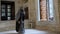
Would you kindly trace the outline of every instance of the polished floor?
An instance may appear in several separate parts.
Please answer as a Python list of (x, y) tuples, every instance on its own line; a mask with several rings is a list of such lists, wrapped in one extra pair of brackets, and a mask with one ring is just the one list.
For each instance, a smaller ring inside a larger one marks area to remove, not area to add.
[[(24, 34), (60, 34), (60, 33), (55, 32), (53, 33), (53, 32), (48, 32), (48, 31), (39, 31), (39, 30), (35, 30), (35, 29), (25, 29), (25, 33)], [(5, 31), (5, 32), (0, 32), (0, 34), (18, 34), (15, 30), (12, 30), (12, 31)], [(19, 33), (19, 34), (21, 34)]]

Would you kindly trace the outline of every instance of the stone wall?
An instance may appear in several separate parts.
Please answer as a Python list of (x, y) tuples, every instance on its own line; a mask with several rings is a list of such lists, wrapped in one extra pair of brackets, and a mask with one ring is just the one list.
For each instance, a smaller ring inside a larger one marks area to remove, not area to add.
[[(60, 0), (53, 0), (54, 6), (54, 21), (39, 21), (35, 22), (38, 24), (36, 24), (36, 28), (42, 30), (40, 29), (45, 30), (46, 30), (46, 29), (50, 31), (57, 31), (55, 32), (59, 31), (60, 33), (60, 23), (59, 19), (60, 21), (59, 15), (60, 17), (59, 13), (60, 15), (60, 1), (59, 3)], [(58, 9), (58, 7), (59, 7), (59, 8)]]
[(43, 30), (48, 30), (48, 26), (50, 22), (46, 21), (37, 21), (37, 17), (38, 11), (38, 0), (29, 0), (28, 4), (29, 10), (29, 20), (33, 21), (31, 22), (36, 29)]
[(4, 31), (15, 30), (16, 25), (14, 24), (16, 23), (15, 20), (10, 20), (12, 21), (0, 21), (0, 32)]
[(39, 29), (42, 30), (40, 29), (44, 30), (55, 31), (60, 31), (60, 30), (59, 26), (60, 28), (59, 24), (60, 25), (59, 21), (59, 17), (58, 6), (58, 0), (53, 0), (54, 6), (54, 20), (52, 21), (46, 20), (48, 21), (37, 21), (37, 17), (38, 5), (38, 1), (36, 0), (29, 0), (29, 19), (34, 21), (35, 22), (37, 23), (34, 23), (36, 28), (37, 29)]
[(32, 25), (35, 29), (36, 23), (36, 11), (35, 4), (35, 0), (28, 0), (28, 5), (29, 9), (28, 7), (29, 11), (29, 20), (30, 22), (28, 23), (32, 23)]
[(59, 18), (59, 22), (56, 27), (56, 30), (60, 31), (60, 0), (58, 0), (58, 10)]
[(53, 0), (54, 6), (54, 20), (55, 18), (54, 22), (51, 23), (50, 21), (49, 25), (49, 29), (52, 31), (57, 31), (55, 32), (60, 31), (60, 29), (58, 28), (60, 24), (59, 23), (59, 16), (58, 5), (58, 0)]

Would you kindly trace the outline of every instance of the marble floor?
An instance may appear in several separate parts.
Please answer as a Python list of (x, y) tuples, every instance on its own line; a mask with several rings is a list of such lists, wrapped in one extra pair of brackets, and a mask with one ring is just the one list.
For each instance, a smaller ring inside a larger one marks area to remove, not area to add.
[[(54, 32), (56, 33), (45, 31), (41, 31), (33, 29), (25, 29), (25, 33), (23, 34), (60, 34), (60, 33)], [(0, 32), (0, 34), (19, 34), (14, 30), (10, 31)]]

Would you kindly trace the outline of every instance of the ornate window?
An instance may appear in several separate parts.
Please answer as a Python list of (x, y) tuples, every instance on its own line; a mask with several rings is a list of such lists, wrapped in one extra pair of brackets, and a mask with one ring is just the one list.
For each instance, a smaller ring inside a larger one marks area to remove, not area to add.
[[(38, 0), (38, 19), (39, 21), (46, 21), (46, 20), (51, 20), (52, 21), (54, 18), (53, 0)], [(39, 12), (41, 12), (39, 13)], [(39, 14), (41, 14), (39, 15)], [(40, 19), (39, 19), (40, 18)]]
[(1, 20), (14, 20), (15, 19), (15, 15), (14, 6), (14, 2), (4, 1), (2, 1), (1, 6)]

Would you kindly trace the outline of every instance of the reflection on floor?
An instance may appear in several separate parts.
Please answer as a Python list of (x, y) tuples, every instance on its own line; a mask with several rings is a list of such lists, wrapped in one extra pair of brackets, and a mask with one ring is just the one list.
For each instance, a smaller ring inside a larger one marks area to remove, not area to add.
[[(33, 29), (25, 29), (25, 33), (23, 34), (60, 34), (60, 33), (54, 33), (46, 31), (41, 31)], [(0, 33), (1, 34), (19, 34), (14, 30), (11, 31), (1, 32)]]

